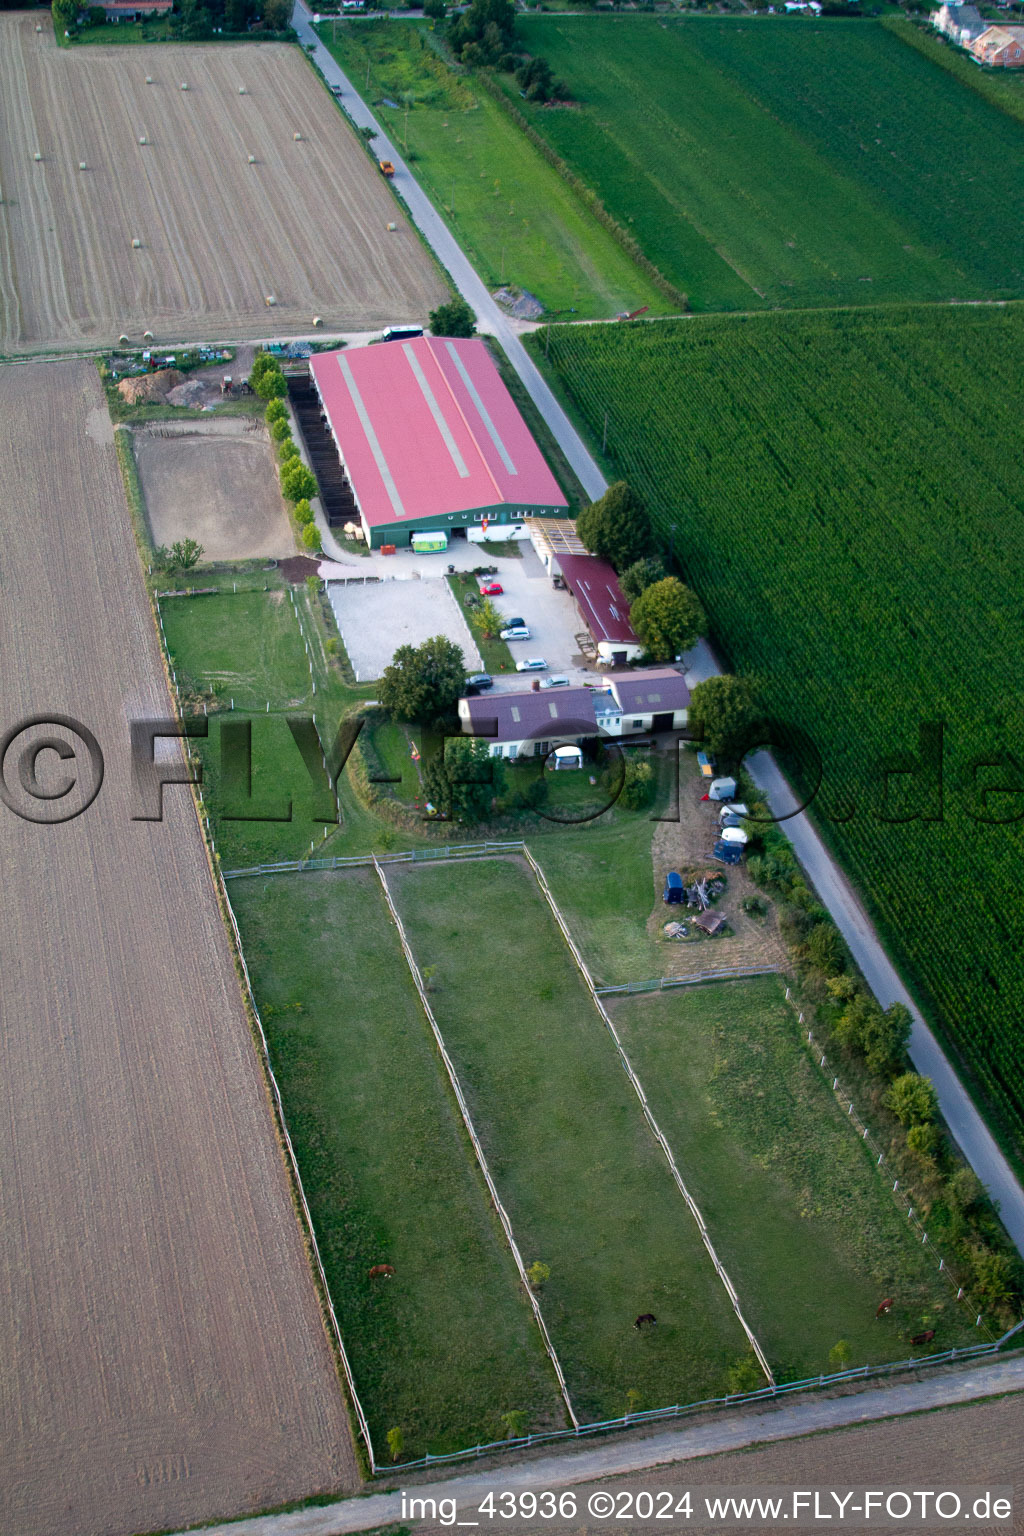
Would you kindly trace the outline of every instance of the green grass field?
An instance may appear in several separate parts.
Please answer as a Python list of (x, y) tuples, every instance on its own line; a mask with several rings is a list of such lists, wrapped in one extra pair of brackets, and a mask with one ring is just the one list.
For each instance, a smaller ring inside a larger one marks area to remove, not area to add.
[(1024, 126), (875, 22), (770, 18), (630, 18), (526, 18), (519, 27), (527, 46), (567, 80), (579, 105), (558, 110), (522, 102), (510, 76), (503, 77), (513, 102), (637, 240), (650, 258), (697, 310), (877, 304), (912, 299), (946, 300), (1017, 296), (1024, 286), (1024, 263), (1015, 210), (1024, 192)]
[[(729, 666), (752, 677), (764, 706), (777, 719), (808, 732), (823, 758), (824, 784), (813, 809), (823, 831), (845, 862), (899, 966), (988, 1107), (1009, 1153), (1024, 1164), (1024, 1072), (1021, 1061), (1024, 978), (1019, 962), (1024, 926), (1016, 900), (1023, 843), (1017, 803), (1024, 725), (1019, 673), (1024, 631), (1018, 579), (1024, 499), (1016, 440), (1023, 399), (1019, 361), (1024, 345), (1024, 311), (1011, 307), (736, 317), (554, 330), (549, 362), (593, 440), (600, 438), (608, 412), (608, 473), (629, 480), (646, 500), (663, 535), (675, 523), (677, 556), (710, 615), (713, 642)], [(939, 812), (935, 774), (885, 779), (883, 762), (898, 752), (913, 767), (922, 725), (944, 724), (944, 799)], [(806, 760), (795, 767), (806, 785), (814, 775)]]
[[(523, 1412), (528, 1429), (560, 1428), (566, 1420), (557, 1384), (445, 1079), (374, 873), (352, 871), (231, 882), (231, 894), (335, 1308), (378, 1456), (386, 1464), (388, 1430), (403, 1430), (404, 1460), (503, 1438), (502, 1413)], [(386, 1261), (396, 1268), (394, 1280), (369, 1282), (369, 1267)]]
[[(801, 1379), (843, 1367), (828, 1355), (841, 1340), (849, 1346), (849, 1366), (910, 1357), (909, 1336), (932, 1327), (937, 1337), (921, 1355), (978, 1342), (974, 1320), (938, 1271), (938, 1259), (923, 1247), (876, 1169), (874, 1156), (853, 1130), (803, 1043), (799, 1026), (778, 978), (768, 977), (616, 1000), (611, 1010), (629, 1056), (741, 1298), (746, 1316), (780, 1379)], [(876, 1307), (886, 1295), (897, 1299), (891, 1316), (876, 1321)]]
[[(517, 862), (503, 860), (449, 867), (429, 865), (393, 869), (388, 878), (419, 964), (437, 966), (432, 1003), (526, 1263), (540, 1260), (552, 1269), (539, 1300), (580, 1419), (616, 1418), (627, 1410), (627, 1391), (637, 1389), (645, 1409), (693, 1401), (725, 1391), (727, 1368), (747, 1354), (744, 1336), (615, 1053), (613, 1043), (593, 1006), (530, 873)], [(641, 1335), (632, 1328), (633, 1318), (649, 1310), (660, 1319), (656, 1332)], [(503, 980), (511, 967), (518, 980), (514, 991)]]
[(595, 319), (647, 305), (660, 314), (671, 306), (494, 102), (467, 77), (454, 74), (432, 49), (426, 31), (409, 23), (323, 22), (317, 31), (403, 153), (407, 150), (413, 172), (451, 227), (488, 287), (515, 284), (534, 294), (549, 312)]

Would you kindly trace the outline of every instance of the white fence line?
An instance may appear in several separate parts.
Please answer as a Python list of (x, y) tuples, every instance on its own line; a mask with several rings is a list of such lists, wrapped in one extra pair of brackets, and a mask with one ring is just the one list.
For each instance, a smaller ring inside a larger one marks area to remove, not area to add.
[(580, 1425), (571, 1401), (562, 1368), (552, 1343), (535, 1294), (528, 1278), (519, 1248), (516, 1242), (508, 1215), (500, 1199), (483, 1150), (478, 1138), (455, 1070), (426, 994), (421, 975), (380, 863), (374, 857), (373, 862), (391, 915), (396, 927), (407, 964), (446, 1071), (493, 1204), (502, 1226), (546, 1349), (555, 1371), (568, 1413), (575, 1430), (579, 1431)]
[(770, 1385), (774, 1387), (775, 1379), (765, 1354), (743, 1314), (736, 1291), (713, 1246), (701, 1212), (683, 1180), (670, 1147), (651, 1111), (644, 1091), (634, 1071), (613, 1023), (602, 1002), (587, 968), (551, 893), (542, 869), (524, 844), (524, 855), (533, 871), (539, 887), (554, 917), (599, 1013), (611, 1035), (627, 1075), (641, 1104), (646, 1119), (667, 1160), (674, 1179), (697, 1225), (703, 1244), (730, 1299), (733, 1309)]
[(509, 852), (522, 852), (525, 846), (520, 840), (500, 842), (486, 842), (462, 845), (441, 845), (391, 854), (340, 856), (322, 858), (308, 857), (301, 860), (283, 861), (251, 867), (225, 871), (224, 878), (228, 879), (355, 867), (373, 867), (374, 863), (393, 864), (463, 858), (494, 856)]
[(578, 1429), (539, 1432), (508, 1440), (485, 1443), (460, 1451), (435, 1456), (428, 1453), (423, 1457), (388, 1469), (391, 1473), (429, 1467), (491, 1453), (504, 1452), (569, 1438), (579, 1439), (588, 1435), (662, 1421), (691, 1413), (724, 1407), (744, 1407), (755, 1403), (772, 1401), (791, 1393), (808, 1391), (905, 1371), (994, 1355), (1010, 1335), (993, 1343), (949, 1350), (934, 1356), (853, 1368), (839, 1372), (687, 1404), (627, 1414), (617, 1419), (584, 1423)]
[(355, 1384), (318, 1246), (311, 1214), (305, 1194), (296, 1156), (287, 1125), (282, 1099), (271, 1062), (268, 1043), (253, 991), (237, 921), (223, 879), (220, 886), (233, 931), (237, 952), (247, 991), (249, 1001), (258, 1029), (262, 1048), (264, 1065), (272, 1090), (278, 1120), (303, 1214), (312, 1254), (321, 1285), (323, 1300), (329, 1316), (347, 1385), (367, 1452), (372, 1474), (376, 1475), (377, 1469), (369, 1428)]
[(697, 972), (687, 976), (658, 978), (647, 981), (595, 987), (598, 996), (644, 993), (659, 990), (668, 990), (688, 985), (718, 980), (740, 979), (768, 974), (779, 974), (779, 967), (772, 965), (757, 966), (741, 966), (725, 967)]

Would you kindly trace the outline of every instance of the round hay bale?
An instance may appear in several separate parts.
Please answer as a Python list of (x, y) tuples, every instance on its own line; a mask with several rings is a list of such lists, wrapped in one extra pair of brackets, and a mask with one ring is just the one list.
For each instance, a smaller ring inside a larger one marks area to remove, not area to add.
[(78, 167), (80, 171), (86, 171), (88, 167), (86, 161), (79, 161)]
[(312, 321), (314, 328), (318, 328), (322, 327), (323, 323), (322, 317), (318, 315), (314, 315)]
[(145, 82), (148, 86), (153, 83), (153, 78), (150, 74), (145, 77)]
[(143, 334), (143, 338), (145, 341), (152, 342), (154, 339), (154, 335), (150, 330), (146, 330)]
[(386, 225), (389, 232), (394, 232), (397, 228), (397, 224), (394, 222), (390, 222)]
[(35, 28), (36, 33), (41, 33), (43, 29), (41, 25), (37, 24)]
[(186, 91), (190, 88), (187, 82), (182, 82), (180, 88), (182, 91)]
[(254, 165), (256, 162), (256, 157), (250, 153), (247, 158), (250, 165)]
[(238, 87), (238, 94), (243, 95), (247, 94), (246, 88), (243, 84)]
[(132, 239), (132, 249), (140, 249), (142, 243), (139, 238), (136, 237)]
[(42, 162), (43, 157), (40, 151), (36, 151), (33, 157), (35, 162)]
[(123, 333), (118, 337), (119, 345), (127, 345), (129, 342), (129, 337)]
[(139, 144), (144, 146), (148, 144), (148, 137), (145, 135), (141, 135), (138, 140)]
[(302, 134), (296, 131), (293, 135), (293, 142), (302, 142)]
[(265, 296), (265, 303), (267, 307), (274, 307), (277, 303), (276, 296), (272, 294)]

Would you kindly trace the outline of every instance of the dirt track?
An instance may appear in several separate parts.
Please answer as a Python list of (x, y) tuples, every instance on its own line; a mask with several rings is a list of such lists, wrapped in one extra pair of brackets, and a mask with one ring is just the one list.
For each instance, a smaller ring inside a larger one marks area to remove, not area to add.
[(196, 823), (184, 788), (168, 790), (163, 824), (130, 820), (126, 719), (170, 713), (95, 370), (89, 362), (0, 368), (0, 483), (17, 488), (18, 515), (0, 526), (0, 730), (34, 713), (61, 711), (89, 725), (106, 754), (106, 778), (94, 804), (67, 825), (33, 826), (0, 804), (0, 1420), (0, 1528), (6, 1536), (116, 1536), (264, 1507), (334, 1487), (354, 1489), (359, 1483), (346, 1415)]
[(370, 328), (393, 321), (422, 321), (447, 293), (416, 236), (338, 108), (294, 46), (278, 45), (56, 47), (49, 16), (0, 14), (0, 352), (28, 351), (52, 344), (106, 344), (123, 332), (139, 342), (146, 328), (165, 341), (308, 332), (317, 313), (328, 330)]

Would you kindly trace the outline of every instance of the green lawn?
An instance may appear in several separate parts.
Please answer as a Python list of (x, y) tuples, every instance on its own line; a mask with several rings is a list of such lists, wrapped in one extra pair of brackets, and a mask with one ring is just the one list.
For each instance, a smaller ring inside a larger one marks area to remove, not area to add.
[(653, 822), (644, 816), (584, 824), (563, 836), (529, 840), (530, 851), (541, 865), (554, 897), (598, 986), (648, 980), (661, 974), (664, 966), (663, 947), (645, 931), (654, 897), (652, 851)]
[[(530, 873), (515, 860), (394, 868), (388, 877), (419, 964), (436, 967), (432, 1003), (526, 1263), (541, 1260), (552, 1271), (539, 1299), (579, 1417), (594, 1420), (622, 1415), (632, 1388), (646, 1409), (698, 1400), (727, 1391), (727, 1368), (746, 1356), (746, 1341), (660, 1149), (646, 1125), (613, 1046)], [(658, 1329), (641, 1335), (632, 1327), (634, 1317), (649, 1310), (659, 1318)], [(511, 968), (518, 982), (511, 992), (500, 979)]]
[[(387, 1462), (386, 1432), (402, 1428), (405, 1459), (504, 1438), (501, 1414), (520, 1410), (531, 1430), (561, 1427), (566, 1420), (557, 1385), (502, 1232), (494, 1218), (375, 876), (369, 871), (233, 881), (230, 890), (335, 1308), (379, 1460)], [(379, 1262), (395, 1265), (395, 1279), (369, 1282), (368, 1269)]]
[[(842, 1367), (828, 1356), (841, 1339), (849, 1345), (850, 1366), (910, 1357), (909, 1336), (934, 1327), (936, 1340), (920, 1354), (978, 1342), (977, 1329), (937, 1269), (938, 1258), (923, 1247), (875, 1166), (875, 1157), (856, 1134), (803, 1043), (798, 1023), (777, 977), (767, 977), (615, 1000), (611, 1010), (626, 1049), (740, 1296), (744, 1312), (780, 1379), (800, 1379)], [(878, 1303), (889, 1295), (897, 1301), (888, 1319), (875, 1320)]]
[(425, 29), (409, 23), (323, 22), (319, 34), (404, 154), (406, 150), (414, 173), (449, 224), (485, 282), (492, 288), (511, 283), (532, 292), (549, 312), (595, 319), (647, 305), (659, 314), (671, 307), (650, 281), (587, 210), (538, 151), (528, 143), (498, 105), (467, 76), (453, 74), (431, 46)]
[[(1014, 210), (1024, 194), (1024, 126), (878, 24), (867, 19), (526, 17), (519, 26), (526, 44), (567, 80), (579, 104), (571, 109), (550, 109), (521, 101), (510, 76), (503, 77), (512, 102), (640, 243), (645, 253), (698, 310), (876, 304), (912, 299), (1016, 297), (1024, 286), (1024, 259)], [(1003, 167), (1007, 179), (991, 177), (991, 165)]]

